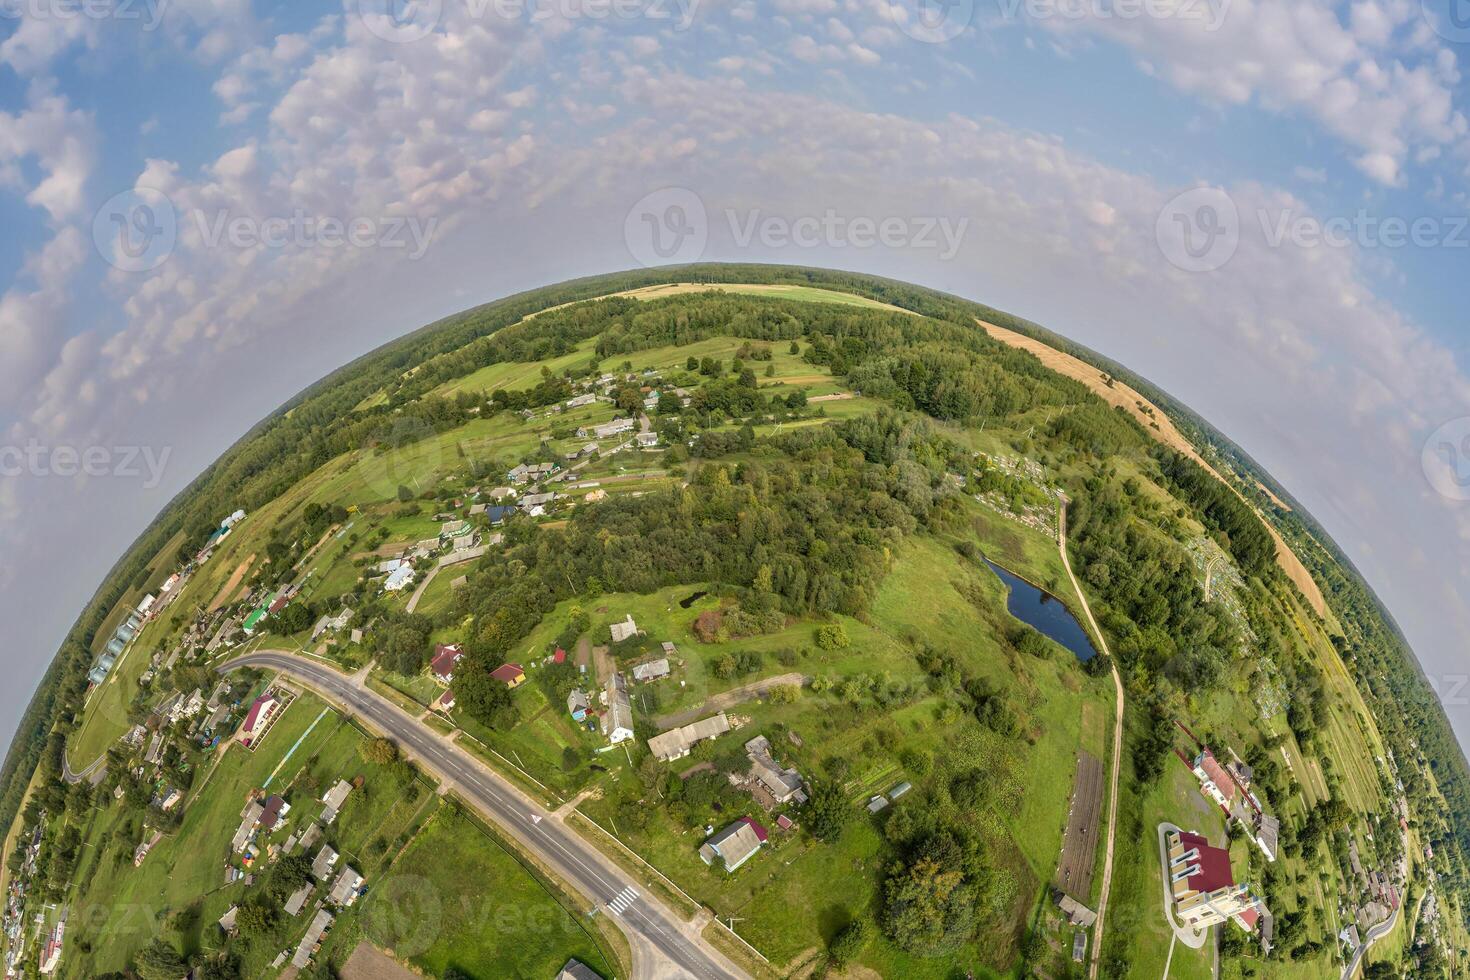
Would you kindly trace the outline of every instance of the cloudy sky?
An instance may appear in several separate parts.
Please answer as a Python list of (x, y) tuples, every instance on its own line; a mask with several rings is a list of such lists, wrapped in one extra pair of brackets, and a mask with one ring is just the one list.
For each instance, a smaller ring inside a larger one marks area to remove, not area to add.
[(58, 642), (108, 567), (162, 505), (248, 427), (306, 384), (360, 353), (436, 317), (527, 287), (644, 264), (703, 259), (777, 261), (870, 271), (935, 286), (1028, 316), (1126, 363), (1196, 408), (1252, 453), (1329, 528), (1392, 608), (1469, 738), (1462, 637), (1470, 634), (1470, 345), (1467, 339), (1470, 18), (1435, 0), (437, 0), (0, 0), (0, 606), (9, 636), (10, 680), (0, 692), (0, 727), (7, 737)]

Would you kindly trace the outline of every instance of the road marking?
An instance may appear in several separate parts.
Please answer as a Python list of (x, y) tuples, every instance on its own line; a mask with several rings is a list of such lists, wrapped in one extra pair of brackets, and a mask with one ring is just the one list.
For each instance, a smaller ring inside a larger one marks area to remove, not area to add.
[(630, 886), (623, 889), (606, 907), (613, 915), (620, 915), (628, 909), (638, 897), (638, 892)]

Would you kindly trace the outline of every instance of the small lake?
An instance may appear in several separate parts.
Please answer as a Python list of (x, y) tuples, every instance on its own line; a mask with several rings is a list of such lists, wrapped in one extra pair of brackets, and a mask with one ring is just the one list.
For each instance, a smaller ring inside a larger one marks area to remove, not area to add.
[(986, 563), (1008, 588), (1006, 603), (1010, 614), (1071, 651), (1081, 661), (1091, 660), (1097, 652), (1087, 633), (1061, 600), (1029, 583), (986, 558)]

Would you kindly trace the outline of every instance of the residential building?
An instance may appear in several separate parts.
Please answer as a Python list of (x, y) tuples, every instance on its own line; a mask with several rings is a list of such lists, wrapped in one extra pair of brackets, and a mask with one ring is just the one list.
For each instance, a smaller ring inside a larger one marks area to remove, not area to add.
[(544, 513), (546, 508), (558, 498), (555, 492), (547, 492), (546, 493), (528, 494), (520, 500), (519, 505), (522, 511), (533, 516), (539, 516), (534, 512), (539, 509)]
[(266, 800), (260, 817), (259, 826), (268, 833), (275, 829), (292, 808), (280, 795), (272, 795)]
[(1169, 863), (1168, 882), (1176, 916), (1185, 924), (1199, 930), (1231, 920), (1248, 932), (1255, 932), (1257, 922), (1264, 907), (1262, 901), (1251, 894), (1248, 886), (1234, 882), (1228, 849), (1212, 847), (1205, 838), (1196, 834), (1171, 830), (1166, 837)]
[(757, 736), (746, 743), (745, 747), (751, 766), (747, 779), (747, 787), (758, 802), (767, 810), (792, 801), (803, 803), (807, 800), (803, 788), (803, 779), (795, 769), (785, 769), (773, 758), (769, 741), (763, 736)]
[(507, 663), (496, 668), (489, 673), (492, 678), (503, 683), (509, 688), (515, 688), (525, 681), (525, 674), (522, 665), (514, 663)]
[(399, 592), (413, 582), (415, 575), (414, 569), (408, 563), (404, 562), (398, 565), (388, 576), (384, 583), (383, 588), (384, 592)]
[(354, 904), (357, 899), (364, 880), (358, 872), (349, 866), (345, 866), (338, 875), (329, 892), (328, 899), (331, 903), (340, 907), (349, 907)]
[(698, 854), (706, 864), (712, 864), (717, 856), (721, 860), (727, 872), (733, 872), (746, 862), (766, 843), (768, 835), (765, 829), (748, 816), (742, 818), (711, 837), (701, 847)]
[(612, 624), (610, 628), (612, 642), (616, 643), (623, 642), (637, 635), (638, 629), (631, 614), (622, 622)]
[(284, 905), (284, 910), (287, 915), (294, 917), (302, 911), (314, 887), (309, 883), (303, 885), (289, 896)]
[(715, 738), (729, 731), (731, 726), (726, 714), (722, 712), (718, 714), (660, 734), (650, 739), (648, 745), (651, 752), (662, 761), (671, 761), (689, 755), (694, 745), (703, 740)]
[(252, 798), (247, 803), (241, 814), (241, 821), (232, 841), (232, 852), (242, 852), (250, 842), (261, 815), (264, 810), (264, 806), (259, 800)]
[(336, 864), (340, 856), (330, 845), (323, 845), (314, 858), (311, 869), (312, 876), (319, 882), (325, 882), (330, 876), (332, 869)]
[(565, 407), (571, 409), (581, 407), (595, 403), (596, 399), (595, 393), (590, 392), (575, 396), (565, 402)]
[(659, 659), (635, 665), (632, 669), (633, 679), (639, 682), (647, 682), (657, 680), (669, 676), (670, 672), (670, 667), (668, 659)]
[(272, 691), (267, 691), (254, 701), (246, 716), (237, 735), (238, 739), (246, 746), (252, 745), (266, 732), (281, 706), (281, 704)]
[(659, 441), (658, 433), (651, 431), (639, 432), (635, 437), (637, 445), (641, 448), (649, 448), (657, 446)]
[(1176, 726), (1195, 742), (1198, 752), (1192, 759), (1176, 749), (1176, 754), (1200, 783), (1201, 793), (1220, 808), (1229, 822), (1239, 823), (1247, 836), (1262, 852), (1269, 861), (1275, 862), (1279, 851), (1279, 820), (1264, 811), (1260, 800), (1252, 790), (1253, 770), (1232, 752), (1231, 762), (1222, 764), (1207, 745), (1202, 742), (1184, 725), (1176, 721)]
[(586, 693), (580, 689), (574, 689), (568, 696), (568, 712), (575, 721), (584, 721), (589, 705), (589, 701)]
[(1096, 922), (1097, 913), (1059, 890), (1053, 889), (1053, 896), (1059, 908), (1073, 926), (1084, 929), (1090, 927)]
[(431, 661), (431, 670), (436, 680), (446, 685), (452, 682), (454, 666), (463, 658), (462, 648), (458, 644), (436, 645), (435, 652)]
[(334, 917), (324, 909), (320, 909), (307, 930), (291, 962), (299, 970), (308, 966), (322, 939), (333, 923)]
[(607, 711), (602, 722), (603, 733), (612, 745), (634, 738), (632, 707), (624, 679), (620, 673), (614, 672), (608, 682), (605, 694)]
[(334, 821), (352, 790), (352, 784), (345, 780), (340, 779), (323, 797), (324, 808), (321, 818), (322, 823), (330, 824)]

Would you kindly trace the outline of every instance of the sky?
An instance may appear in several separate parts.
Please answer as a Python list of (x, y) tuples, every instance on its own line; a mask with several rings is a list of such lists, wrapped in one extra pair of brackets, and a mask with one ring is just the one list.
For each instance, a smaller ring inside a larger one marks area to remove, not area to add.
[(1470, 3), (1465, 0), (96, 0), (0, 0), (0, 614), (8, 627), (9, 682), (0, 691), (0, 730), (7, 739), (65, 633), (111, 564), (169, 500), (250, 426), (306, 385), (361, 353), (438, 317), (522, 289), (588, 274), (695, 259), (780, 262), (873, 272), (942, 289), (1020, 314), (1119, 360), (1192, 406), (1253, 455), (1327, 528), (1394, 612), (1465, 742), (1470, 736), (1470, 687), (1462, 638), (1470, 634), (1470, 180)]

